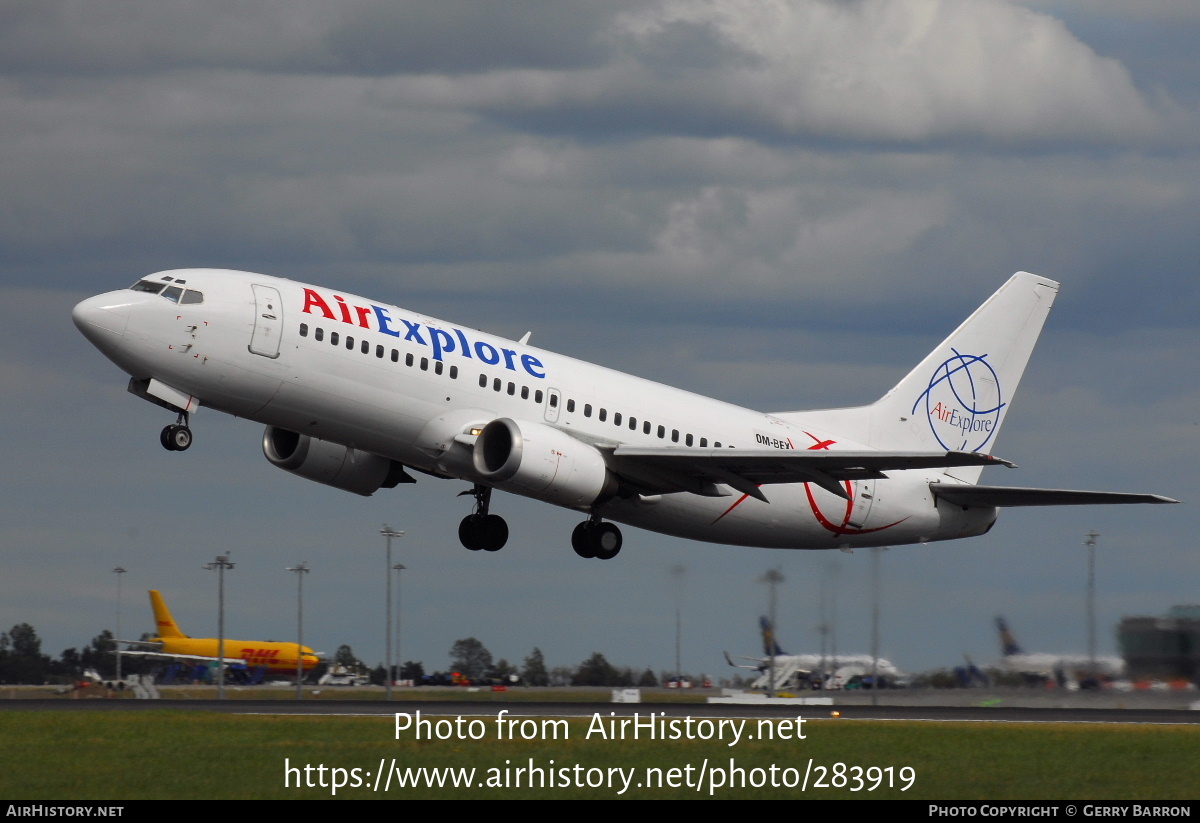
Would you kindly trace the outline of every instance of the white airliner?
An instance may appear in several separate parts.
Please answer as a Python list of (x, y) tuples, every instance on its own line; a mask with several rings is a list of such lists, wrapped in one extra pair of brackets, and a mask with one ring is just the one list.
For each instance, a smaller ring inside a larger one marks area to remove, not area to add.
[(492, 488), (523, 495), (587, 514), (572, 534), (572, 548), (583, 557), (613, 558), (621, 548), (622, 534), (610, 520), (693, 540), (784, 549), (842, 549), (954, 539), (987, 533), (1002, 506), (1175, 501), (1159, 496), (976, 485), (983, 467), (1013, 465), (989, 454), (1059, 284), (1019, 272), (877, 403), (859, 408), (762, 413), (538, 349), (525, 338), (516, 342), (338, 291), (252, 273), (189, 268), (153, 274), (125, 289), (86, 299), (72, 310), (77, 328), (130, 377), (129, 391), (178, 414), (160, 435), (163, 447), (183, 452), (193, 441), (188, 417), (202, 406), (264, 423), (263, 450), (270, 463), (305, 478), (364, 495), (414, 480), (407, 470), (471, 482), (475, 505), (458, 530), (467, 549), (497, 551), (508, 539), (508, 526), (489, 510)]
[(994, 620), (1000, 639), (1002, 654), (1001, 668), (1029, 677), (1043, 679), (1062, 677), (1077, 681), (1083, 678), (1100, 676), (1115, 678), (1124, 677), (1126, 666), (1122, 657), (1098, 655), (1094, 659), (1085, 654), (1027, 653), (1018, 645), (1005, 619), (999, 616)]
[[(864, 654), (810, 654), (794, 655), (784, 652), (775, 639), (775, 633), (768, 618), (764, 615), (759, 621), (763, 645), (763, 657), (739, 656), (735, 659), (751, 661), (750, 664), (734, 663), (735, 658), (727, 652), (723, 654), (730, 666), (758, 671), (760, 676), (749, 685), (752, 690), (777, 690), (787, 688), (803, 689), (812, 687), (814, 680), (823, 689), (841, 689), (849, 685), (852, 678), (876, 675), (889, 687), (905, 684), (908, 678), (887, 659)], [(772, 657), (774, 664), (774, 684), (771, 679)]]

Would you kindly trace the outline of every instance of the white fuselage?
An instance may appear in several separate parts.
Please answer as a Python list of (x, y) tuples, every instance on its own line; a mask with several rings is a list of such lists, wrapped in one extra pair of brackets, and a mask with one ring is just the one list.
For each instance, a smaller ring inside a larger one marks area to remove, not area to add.
[[(175, 303), (155, 293), (121, 290), (86, 300), (75, 309), (76, 324), (101, 351), (137, 381), (156, 380), (210, 408), (378, 456), (429, 473), (483, 483), (471, 460), (472, 432), (498, 417), (548, 426), (603, 451), (619, 444), (651, 448), (868, 450), (830, 429), (831, 412), (820, 412), (821, 426), (792, 414), (786, 420), (334, 290), (256, 274), (200, 269), (168, 273), (202, 296), (201, 302)], [(843, 481), (849, 501), (807, 482), (762, 487), (770, 504), (723, 486), (719, 497), (684, 493), (603, 498), (597, 505), (602, 517), (654, 531), (710, 542), (777, 548), (819, 549), (912, 543), (977, 535), (987, 530), (997, 515), (994, 508), (964, 508), (936, 501), (928, 484), (945, 476), (938, 470), (890, 471), (885, 479)], [(497, 483), (495, 487), (585, 511), (590, 507), (525, 488), (513, 489)]]

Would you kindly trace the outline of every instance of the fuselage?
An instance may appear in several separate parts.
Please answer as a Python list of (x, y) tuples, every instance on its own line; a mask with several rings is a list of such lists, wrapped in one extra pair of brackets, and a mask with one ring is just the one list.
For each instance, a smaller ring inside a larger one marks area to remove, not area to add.
[(610, 495), (593, 504), (527, 487), (511, 488), (483, 479), (471, 459), (472, 440), (489, 421), (505, 418), (551, 428), (611, 456), (613, 446), (690, 449), (869, 450), (830, 428), (830, 412), (782, 419), (343, 292), (264, 275), (208, 269), (159, 272), (141, 283), (170, 283), (163, 291), (124, 289), (85, 300), (74, 309), (74, 321), (88, 339), (141, 386), (163, 384), (192, 403), (386, 459), (421, 472), (490, 485), (646, 529), (702, 541), (773, 548), (820, 549), (897, 544), (957, 538), (984, 533), (995, 519), (995, 508), (964, 508), (937, 501), (928, 486), (945, 476), (941, 470), (889, 471), (886, 478), (842, 481), (848, 501), (808, 482), (764, 486), (769, 503), (724, 486), (717, 496), (686, 493)]
[[(224, 639), (224, 658), (233, 659), (241, 660), (250, 668), (265, 666), (269, 672), (294, 675), (297, 668), (297, 653), (299, 649), (302, 671), (311, 671), (319, 663), (319, 657), (308, 647), (286, 642), (252, 641)], [(215, 638), (194, 638), (167, 637), (155, 638), (152, 642), (161, 643), (161, 654), (169, 656), (194, 657), (219, 659), (219, 640)]]

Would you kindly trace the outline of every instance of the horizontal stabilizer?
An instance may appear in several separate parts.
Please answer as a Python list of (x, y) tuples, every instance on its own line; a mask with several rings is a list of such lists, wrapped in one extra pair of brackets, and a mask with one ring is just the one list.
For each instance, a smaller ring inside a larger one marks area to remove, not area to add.
[(770, 484), (813, 483), (841, 497), (847, 496), (839, 484), (843, 481), (885, 478), (888, 471), (970, 466), (1002, 465), (1012, 467), (1012, 463), (989, 455), (975, 452), (945, 451), (935, 452), (833, 451), (759, 449), (642, 448), (620, 445), (614, 448), (608, 461), (612, 470), (657, 493), (688, 491), (698, 494), (705, 484), (723, 484), (766, 501), (757, 486)]
[(1175, 503), (1180, 501), (1160, 495), (1055, 489), (957, 485), (934, 483), (929, 485), (936, 498), (965, 507), (1015, 507), (1106, 504)]

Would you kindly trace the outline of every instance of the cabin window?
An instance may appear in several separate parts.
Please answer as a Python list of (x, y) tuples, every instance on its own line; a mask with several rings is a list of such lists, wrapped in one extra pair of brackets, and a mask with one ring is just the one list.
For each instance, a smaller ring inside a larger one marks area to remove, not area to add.
[(479, 377), (479, 386), (482, 388), (486, 388), (488, 380), (485, 374), (481, 373)]
[(592, 412), (592, 408), (590, 404), (585, 404), (584, 409), (584, 417), (591, 417)]
[[(362, 354), (369, 354), (370, 350), (370, 342), (365, 339), (361, 341), (361, 345), (360, 350)], [(382, 347), (379, 347), (380, 351), (382, 351)]]
[(405, 357), (406, 366), (411, 367), (413, 366), (415, 361), (414, 356), (411, 352), (406, 354), (406, 359)]
[(452, 365), (449, 370), (449, 375), (451, 379), (457, 379), (458, 373), (458, 369), (456, 365)]
[(559, 399), (558, 395), (551, 395), (549, 404), (551, 408), (557, 408), (559, 404)]
[(306, 323), (301, 323), (299, 332), (301, 337), (308, 337), (308, 327)]
[(314, 332), (314, 339), (318, 342), (322, 341), (323, 337), (323, 328), (317, 327)]
[(672, 430), (671, 440), (675, 443), (679, 443), (679, 434), (678, 430)]
[(521, 389), (520, 395), (523, 400), (529, 399), (529, 390), (527, 386), (522, 386)]
[(599, 410), (598, 417), (599, 421), (604, 422), (607, 416), (607, 412), (605, 408), (600, 408)]
[(423, 371), (428, 371), (429, 366), (429, 362), (428, 358), (422, 357), (420, 363), (420, 369)]
[(395, 349), (391, 349), (391, 361), (395, 363), (399, 362), (399, 351)]
[(511, 396), (515, 395), (516, 388), (514, 383), (510, 382), (507, 385), (507, 395)]
[(685, 445), (689, 447), (693, 445), (693, 436), (691, 433), (687, 433), (685, 439)]
[(614, 414), (613, 422), (615, 426), (620, 426), (622, 422), (622, 414), (618, 412)]
[(661, 439), (665, 438), (665, 427), (661, 425), (657, 426), (657, 436)]
[(651, 434), (652, 424), (648, 421), (644, 421), (643, 426), (643, 432), (647, 435)]
[(701, 448), (707, 447), (707, 442), (706, 438), (702, 437), (700, 438), (700, 442), (699, 444)]
[(629, 418), (628, 426), (631, 431), (636, 431), (637, 427), (637, 420), (633, 416)]
[(435, 374), (440, 375), (443, 373), (444, 365), (442, 361), (435, 361), (434, 368)]
[(575, 401), (572, 399), (568, 399), (566, 405), (566, 410), (569, 412), (575, 412)]
[(376, 345), (376, 357), (381, 359), (384, 357), (385, 353), (384, 347), (381, 345)]
[(347, 350), (352, 350), (354, 347), (354, 338), (348, 335), (345, 339), (345, 346)]
[(336, 346), (338, 345), (340, 340), (338, 332), (335, 331), (330, 333), (330, 341), (331, 345)]
[(502, 389), (502, 381), (498, 378), (493, 378), (493, 390), (499, 393)]

